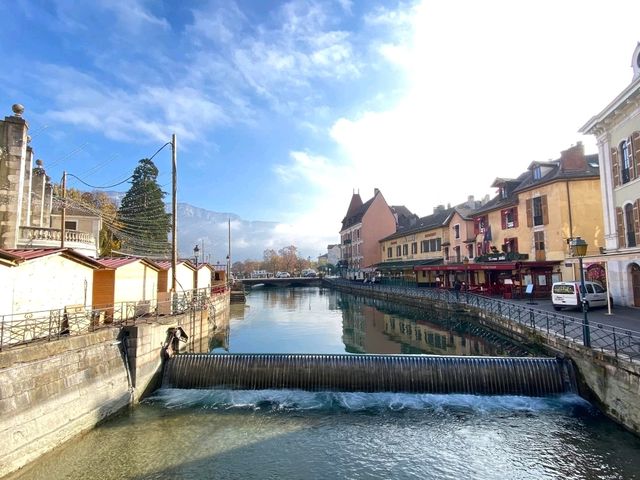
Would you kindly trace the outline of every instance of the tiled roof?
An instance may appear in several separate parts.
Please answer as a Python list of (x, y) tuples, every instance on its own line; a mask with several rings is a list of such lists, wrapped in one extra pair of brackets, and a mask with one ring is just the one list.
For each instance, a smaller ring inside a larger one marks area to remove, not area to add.
[[(345, 216), (342, 223), (342, 230), (343, 230), (353, 225), (361, 222), (364, 215), (365, 214), (375, 198), (374, 196), (358, 208), (349, 216)], [(351, 211), (351, 204), (349, 209)]]
[[(159, 261), (153, 262), (163, 270), (169, 270), (172, 266), (172, 261), (170, 260), (161, 260)], [(177, 261), (177, 265), (183, 264), (183, 263), (190, 267), (190, 268), (195, 269), (196, 267), (188, 260), (180, 259)]]
[(408, 228), (399, 229), (397, 232), (382, 239), (380, 241), (384, 241), (427, 230), (443, 226), (448, 222), (455, 209), (453, 208), (450, 208), (442, 210), (436, 212), (431, 215), (420, 218), (416, 223), (416, 224)]
[[(588, 178), (599, 177), (599, 164), (597, 154), (585, 155), (586, 170), (563, 170), (560, 166), (560, 159), (543, 164), (550, 167), (550, 171), (539, 179), (534, 179), (532, 172), (528, 171), (528, 174), (513, 192), (520, 192), (526, 190), (535, 186), (558, 180)], [(537, 163), (543, 165), (542, 161)]]
[(60, 255), (65, 257), (85, 264), (94, 268), (100, 268), (101, 266), (97, 260), (79, 253), (72, 249), (68, 248), (41, 248), (39, 249), (8, 249), (0, 250), (0, 257), (16, 265), (20, 263), (51, 255)]
[(111, 269), (116, 269), (123, 266), (139, 261), (155, 269), (159, 270), (161, 269), (158, 264), (148, 259), (139, 257), (105, 257), (97, 260), (103, 267)]

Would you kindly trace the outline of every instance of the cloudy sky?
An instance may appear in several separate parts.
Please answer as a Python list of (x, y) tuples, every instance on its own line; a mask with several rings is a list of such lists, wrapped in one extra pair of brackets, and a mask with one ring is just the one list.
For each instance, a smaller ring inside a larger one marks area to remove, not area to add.
[[(429, 215), (436, 204), (452, 204), (494, 193), (490, 187), (494, 177), (516, 176), (534, 160), (557, 158), (561, 151), (581, 140), (589, 153), (596, 153), (595, 142), (576, 133), (580, 127), (618, 94), (631, 81), (631, 55), (640, 37), (640, 30), (624, 24), (640, 16), (640, 2), (578, 0), (522, 2), (502, 1), (252, 0), (179, 1), (175, 0), (13, 0), (0, 2), (0, 115), (9, 115), (12, 103), (23, 103), (36, 153), (55, 182), (65, 170), (98, 187), (113, 184), (129, 176), (140, 158), (150, 156), (176, 133), (178, 137), (179, 201), (217, 212), (232, 212), (247, 220), (279, 221), (271, 238), (256, 239), (258, 249), (296, 244), (304, 256), (315, 256), (338, 239), (338, 231), (354, 188), (366, 201), (378, 187), (391, 205), (405, 205), (420, 216)], [(167, 148), (155, 158), (165, 190), (170, 191), (170, 152)]]

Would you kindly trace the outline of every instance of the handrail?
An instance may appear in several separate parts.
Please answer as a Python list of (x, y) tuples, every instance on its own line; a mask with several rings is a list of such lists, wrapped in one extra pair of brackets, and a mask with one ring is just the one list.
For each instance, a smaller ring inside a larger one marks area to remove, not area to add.
[[(413, 299), (426, 299), (451, 304), (466, 305), (504, 319), (510, 320), (548, 336), (560, 337), (566, 340), (584, 345), (583, 332), (583, 320), (556, 312), (552, 312), (468, 292), (452, 291), (445, 289), (377, 284), (364, 284), (343, 279), (324, 279), (328, 284), (340, 285), (356, 291), (375, 291)], [(591, 339), (591, 349), (612, 354), (617, 358), (625, 358), (631, 360), (640, 358), (640, 332), (602, 323), (590, 323)]]
[(36, 341), (50, 341), (69, 336), (85, 334), (103, 328), (130, 325), (141, 319), (155, 319), (163, 315), (177, 315), (192, 311), (199, 311), (208, 309), (213, 296), (225, 293), (227, 289), (217, 287), (196, 289), (179, 293), (166, 300), (148, 300), (126, 301), (96, 306), (70, 305), (55, 309), (0, 315), (0, 351)]

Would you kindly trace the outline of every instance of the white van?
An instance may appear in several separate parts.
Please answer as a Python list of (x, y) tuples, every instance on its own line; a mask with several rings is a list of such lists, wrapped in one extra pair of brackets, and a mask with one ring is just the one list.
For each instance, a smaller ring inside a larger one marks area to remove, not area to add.
[[(559, 310), (564, 307), (580, 309), (582, 308), (580, 291), (581, 283), (574, 280), (574, 282), (559, 282), (553, 283), (551, 297), (554, 310)], [(585, 281), (586, 296), (585, 297), (587, 309), (593, 307), (607, 305), (607, 291), (598, 283)], [(614, 303), (611, 300), (611, 305)]]

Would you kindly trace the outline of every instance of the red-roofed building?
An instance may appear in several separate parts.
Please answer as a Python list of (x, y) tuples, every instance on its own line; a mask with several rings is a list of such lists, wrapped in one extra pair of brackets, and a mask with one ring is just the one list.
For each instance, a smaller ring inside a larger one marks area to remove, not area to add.
[(10, 249), (0, 251), (0, 311), (0, 315), (11, 315), (65, 308), (70, 305), (79, 305), (90, 306), (92, 302), (93, 280), (94, 272), (102, 268), (98, 262), (71, 249)]
[(160, 267), (155, 263), (147, 259), (134, 257), (115, 257), (113, 258), (103, 258), (96, 261), (104, 268), (95, 272), (93, 287), (93, 309), (106, 311), (106, 318), (121, 319), (128, 318), (150, 312), (155, 309), (158, 296), (158, 287)]

